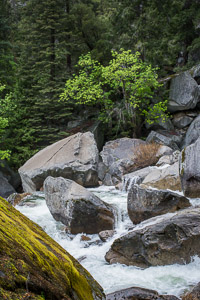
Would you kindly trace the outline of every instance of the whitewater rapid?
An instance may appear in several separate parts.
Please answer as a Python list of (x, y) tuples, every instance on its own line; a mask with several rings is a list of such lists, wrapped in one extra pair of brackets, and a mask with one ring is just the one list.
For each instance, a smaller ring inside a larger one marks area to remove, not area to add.
[[(118, 264), (109, 265), (103, 258), (115, 239), (125, 234), (130, 230), (134, 230), (148, 225), (157, 222), (161, 219), (174, 214), (168, 214), (145, 221), (134, 227), (127, 214), (127, 193), (119, 191), (112, 187), (101, 186), (100, 188), (89, 189), (104, 201), (113, 205), (116, 211), (116, 234), (108, 241), (104, 243), (99, 239), (98, 235), (86, 235), (92, 240), (86, 241), (82, 241), (81, 237), (86, 234), (71, 235), (66, 234), (64, 225), (54, 220), (47, 208), (43, 193), (38, 192), (29, 199), (29, 204), (22, 206), (17, 206), (17, 209), (29, 218), (38, 224), (55, 240), (84, 266), (99, 283), (103, 287), (106, 294), (122, 289), (134, 286), (156, 290), (161, 294), (170, 294), (178, 297), (192, 286), (200, 282), (200, 259), (198, 256), (191, 258), (191, 263), (184, 265), (177, 264), (165, 266), (150, 267), (146, 269), (142, 269), (137, 267)], [(192, 202), (193, 206), (200, 204), (200, 199), (197, 199)]]

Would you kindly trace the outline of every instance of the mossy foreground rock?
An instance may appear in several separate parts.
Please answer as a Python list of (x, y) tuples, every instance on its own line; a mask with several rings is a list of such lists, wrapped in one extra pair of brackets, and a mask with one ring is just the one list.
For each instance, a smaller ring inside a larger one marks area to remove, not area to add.
[(71, 256), (60, 246), (54, 241), (37, 225), (24, 216), (3, 199), (0, 197), (0, 299), (13, 300), (31, 299), (44, 300), (88, 300), (92, 299), (96, 300), (105, 299), (102, 289), (86, 270)]

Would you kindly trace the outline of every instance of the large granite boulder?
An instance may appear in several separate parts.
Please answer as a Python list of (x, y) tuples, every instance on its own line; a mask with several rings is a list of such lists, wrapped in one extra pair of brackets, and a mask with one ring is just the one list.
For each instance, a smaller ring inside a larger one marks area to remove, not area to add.
[(83, 233), (91, 234), (98, 233), (105, 230), (109, 230), (113, 229), (114, 225), (114, 217), (112, 208), (109, 204), (105, 203), (92, 193), (88, 190), (71, 180), (60, 177), (57, 178), (49, 177), (44, 181), (44, 189), (46, 202), (49, 209), (54, 218), (58, 221), (60, 221), (67, 226), (67, 229), (70, 233), (75, 234), (85, 232)]
[[(145, 144), (145, 142), (141, 140), (137, 139), (125, 138), (121, 138), (116, 140), (107, 142), (103, 148), (103, 149), (100, 154), (102, 158), (103, 164), (105, 165), (106, 169), (107, 170), (104, 178), (103, 179), (103, 183), (107, 185), (114, 185), (120, 182), (122, 179), (123, 174), (127, 173), (127, 169), (132, 168), (132, 170), (134, 170), (134, 153), (136, 148), (140, 145)], [(139, 166), (135, 167), (136, 170)]]
[(106, 260), (110, 263), (119, 263), (129, 265), (133, 265), (144, 268), (151, 266), (166, 265), (177, 263), (182, 264), (189, 263), (192, 256), (196, 255), (200, 255), (200, 208), (188, 208), (178, 212), (177, 214), (163, 218), (158, 222), (140, 229), (136, 229), (121, 237), (115, 240), (110, 249), (106, 255)]
[(147, 219), (163, 214), (170, 212), (174, 212), (176, 211), (190, 206), (189, 200), (183, 196), (169, 191), (163, 190), (148, 189), (138, 185), (133, 185), (128, 194), (128, 214), (131, 220), (135, 225)]
[(197, 83), (192, 77), (190, 73), (191, 72), (186, 71), (173, 78), (172, 78), (170, 86), (169, 100), (168, 107), (169, 111), (172, 112), (186, 110), (195, 108), (200, 99), (200, 91)]
[(184, 146), (188, 146), (194, 143), (200, 136), (200, 115), (197, 117), (196, 117), (189, 127), (186, 133), (186, 135), (184, 141)]
[(155, 168), (146, 176), (142, 182), (143, 186), (148, 187), (153, 187), (159, 189), (170, 189), (176, 191), (181, 191), (181, 185), (179, 173), (179, 162), (175, 162), (174, 164), (160, 168)]
[(0, 198), (0, 288), (0, 299), (14, 300), (15, 299), (53, 300), (57, 299), (70, 300), (105, 300), (105, 296), (102, 289), (99, 285), (85, 269), (69, 254), (42, 230), (41, 227), (31, 221), (14, 208), (6, 201)]
[(0, 196), (6, 198), (12, 194), (16, 192), (14, 188), (13, 187), (3, 175), (0, 171)]
[(59, 141), (47, 147), (36, 154), (23, 165), (19, 170), (22, 181), (23, 188), (25, 192), (32, 192), (40, 189), (43, 185), (44, 180), (49, 176), (57, 177), (61, 176), (65, 178), (69, 178), (86, 187), (98, 185), (98, 176), (97, 172), (98, 160), (98, 149), (93, 134), (89, 132), (84, 133), (79, 133)]
[(196, 198), (200, 197), (200, 136), (195, 143), (183, 149), (180, 156), (180, 171), (181, 185), (184, 193), (186, 197)]
[(170, 295), (160, 295), (154, 290), (147, 289), (138, 287), (133, 287), (125, 289), (106, 295), (106, 300), (178, 300), (178, 298), (174, 296)]

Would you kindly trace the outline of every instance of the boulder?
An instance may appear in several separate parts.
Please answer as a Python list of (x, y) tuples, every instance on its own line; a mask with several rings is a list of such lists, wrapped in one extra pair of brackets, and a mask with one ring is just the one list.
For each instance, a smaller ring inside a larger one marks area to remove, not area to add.
[(188, 292), (181, 297), (182, 299), (183, 300), (196, 300), (200, 299), (200, 283), (199, 283), (193, 288), (192, 289), (192, 290)]
[(103, 149), (100, 154), (102, 158), (102, 160), (107, 169), (107, 173), (105, 173), (110, 175), (111, 176), (107, 176), (106, 180), (102, 179), (104, 184), (109, 183), (109, 185), (114, 185), (120, 182), (124, 173), (127, 173), (126, 169), (130, 168), (134, 169), (134, 152), (137, 147), (142, 144), (145, 144), (145, 142), (141, 140), (137, 139), (125, 138), (121, 138), (116, 140), (107, 142), (103, 148)]
[(33, 192), (40, 189), (43, 185), (44, 180), (49, 176), (57, 177), (61, 176), (65, 178), (69, 178), (86, 187), (98, 185), (98, 176), (97, 172), (98, 160), (98, 149), (93, 134), (89, 132), (84, 133), (78, 133), (72, 136), (68, 137), (53, 144), (40, 151), (30, 159), (18, 170), (21, 177), (24, 191), (32, 193)]
[(197, 83), (192, 77), (190, 73), (191, 72), (186, 71), (173, 78), (172, 78), (170, 86), (169, 101), (168, 106), (168, 110), (171, 112), (186, 110), (195, 108), (200, 99), (200, 91)]
[(167, 216), (153, 224), (140, 229), (136, 229), (121, 237), (115, 240), (110, 249), (107, 253), (105, 258), (110, 263), (119, 263), (128, 265), (132, 265), (144, 268), (151, 266), (163, 265), (167, 265), (176, 263), (181, 264), (189, 263), (193, 255), (200, 255), (200, 207), (196, 208), (188, 208), (180, 211), (172, 216)]
[(133, 287), (125, 289), (106, 295), (106, 300), (178, 300), (178, 298), (174, 296), (168, 295), (160, 295), (154, 290), (147, 289), (138, 287)]
[(142, 182), (142, 185), (146, 187), (151, 187), (159, 189), (170, 189), (176, 191), (182, 191), (179, 173), (179, 162), (175, 162), (174, 164), (167, 166), (162, 167), (164, 168), (155, 168), (146, 176)]
[(105, 296), (101, 287), (83, 267), (69, 254), (42, 230), (41, 227), (34, 223), (19, 212), (6, 201), (0, 198), (0, 288), (0, 299), (43, 299), (50, 300), (54, 299), (73, 300), (105, 300)]
[(16, 190), (19, 190), (17, 189), (21, 188), (21, 179), (19, 174), (13, 171), (5, 160), (0, 160), (0, 171), (2, 174), (7, 180), (12, 187)]
[(60, 221), (67, 226), (68, 231), (73, 234), (81, 233), (94, 234), (104, 230), (109, 230), (113, 229), (114, 225), (114, 220), (113, 209), (109, 204), (105, 203), (92, 193), (88, 190), (71, 180), (60, 177), (57, 178), (49, 177), (44, 181), (44, 189), (46, 202), (49, 209), (55, 220)]
[(105, 242), (112, 237), (113, 237), (116, 232), (115, 230), (107, 230), (99, 232), (99, 236), (102, 241)]
[(194, 143), (200, 136), (200, 115), (197, 117), (196, 117), (189, 127), (186, 133), (186, 135), (184, 141), (184, 147), (186, 147)]
[(122, 190), (125, 191), (129, 191), (130, 189), (133, 185), (142, 183), (142, 182), (147, 175), (152, 172), (155, 168), (150, 166), (133, 172), (127, 174), (122, 177)]
[(175, 127), (181, 129), (181, 128), (185, 128), (186, 126), (190, 125), (193, 120), (193, 117), (192, 117), (188, 115), (183, 112), (182, 112), (177, 113), (173, 115), (173, 119), (172, 122)]
[(180, 171), (181, 185), (184, 193), (186, 197), (197, 198), (200, 196), (200, 136), (195, 143), (183, 149), (180, 156)]
[(20, 194), (18, 193), (14, 193), (10, 195), (7, 199), (8, 202), (14, 206), (19, 205), (21, 201), (25, 199), (26, 197), (32, 195), (29, 193), (24, 193)]
[(174, 164), (174, 163), (179, 161), (179, 159), (180, 151), (176, 150), (178, 151), (174, 151), (171, 155), (166, 155), (162, 156), (156, 164), (156, 166), (164, 166), (166, 164), (170, 165)]
[(174, 150), (179, 150), (179, 146), (178, 145), (181, 141), (182, 138), (180, 138), (175, 134), (170, 134), (166, 132), (165, 133), (165, 134), (153, 131), (151, 131), (146, 140), (146, 142), (150, 143), (151, 142), (155, 142), (169, 147)]
[(190, 206), (189, 200), (183, 196), (177, 194), (170, 191), (162, 190), (148, 189), (138, 185), (133, 185), (128, 194), (128, 214), (131, 220), (135, 225), (147, 219), (163, 214), (170, 212), (174, 212), (176, 211)]
[(6, 198), (12, 194), (16, 192), (14, 188), (13, 187), (3, 175), (0, 171), (0, 196)]

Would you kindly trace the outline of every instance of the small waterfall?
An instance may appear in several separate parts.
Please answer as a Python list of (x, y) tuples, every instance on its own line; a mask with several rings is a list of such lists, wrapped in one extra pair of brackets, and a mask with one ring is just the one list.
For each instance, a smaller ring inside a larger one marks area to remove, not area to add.
[(140, 184), (142, 180), (142, 178), (141, 177), (136, 175), (137, 176), (132, 176), (128, 174), (126, 175), (124, 175), (122, 179), (122, 192), (128, 192), (133, 184)]

